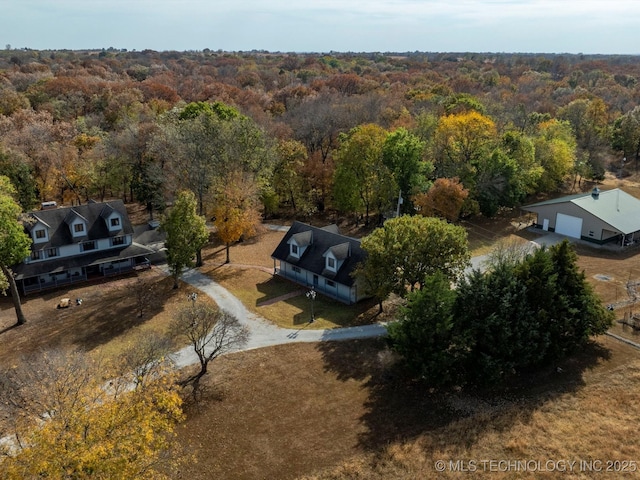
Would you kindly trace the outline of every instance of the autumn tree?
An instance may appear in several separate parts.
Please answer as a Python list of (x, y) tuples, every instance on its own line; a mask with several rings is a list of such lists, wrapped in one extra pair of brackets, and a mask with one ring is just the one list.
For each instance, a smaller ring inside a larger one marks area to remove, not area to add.
[(177, 340), (182, 339), (186, 340), (192, 348), (199, 360), (200, 368), (198, 372), (181, 382), (182, 385), (193, 385), (194, 395), (197, 391), (200, 379), (207, 373), (209, 364), (220, 356), (241, 347), (247, 342), (249, 334), (248, 329), (239, 322), (232, 314), (210, 306), (202, 302), (198, 302), (194, 299), (191, 304), (180, 309), (171, 324), (169, 329), (171, 337)]
[(167, 250), (167, 262), (174, 281), (174, 288), (178, 288), (178, 280), (184, 268), (193, 266), (193, 260), (208, 241), (209, 233), (204, 218), (196, 213), (197, 203), (195, 196), (190, 190), (178, 192), (174, 205), (163, 218), (160, 228), (166, 233), (165, 246)]
[(458, 220), (469, 193), (459, 181), (457, 178), (438, 178), (427, 192), (416, 195), (413, 199), (417, 212), (424, 216), (433, 216), (443, 218), (451, 222)]
[(554, 119), (540, 124), (538, 128), (538, 133), (534, 140), (536, 159), (544, 169), (539, 182), (539, 187), (540, 191), (551, 192), (557, 190), (561, 185), (574, 167), (576, 156), (576, 142), (570, 126), (567, 122)]
[(611, 144), (614, 149), (622, 153), (623, 157), (630, 161), (635, 160), (637, 170), (640, 159), (640, 105), (616, 119), (613, 126), (611, 140)]
[(495, 145), (497, 132), (495, 124), (492, 119), (474, 110), (464, 113), (448, 115), (440, 118), (434, 140), (436, 176), (441, 177), (458, 177), (467, 188), (471, 189), (474, 184), (476, 166), (490, 154)]
[(259, 209), (259, 201), (255, 184), (239, 171), (229, 176), (216, 199), (213, 211), (215, 228), (217, 237), (225, 244), (226, 252), (226, 263), (230, 263), (230, 245), (244, 237), (248, 238), (255, 235), (261, 221)]
[(20, 220), (22, 210), (15, 200), (16, 190), (6, 176), (0, 176), (0, 289), (4, 294), (9, 288), (17, 317), (18, 326), (27, 322), (22, 309), (19, 293), (11, 266), (23, 261), (29, 254), (32, 240), (25, 232), (24, 227)]
[[(110, 377), (116, 371), (96, 362), (85, 353), (54, 351), (33, 357), (1, 375), (3, 403), (12, 407), (14, 421), (10, 447), (4, 451), (0, 461), (1, 476), (8, 479), (37, 478), (113, 478), (130, 479), (163, 478), (163, 472), (157, 468), (162, 464), (162, 456), (170, 447), (174, 427), (183, 417), (180, 398), (171, 374), (159, 364), (144, 382), (136, 382), (133, 373)], [(105, 375), (112, 380), (105, 383)]]

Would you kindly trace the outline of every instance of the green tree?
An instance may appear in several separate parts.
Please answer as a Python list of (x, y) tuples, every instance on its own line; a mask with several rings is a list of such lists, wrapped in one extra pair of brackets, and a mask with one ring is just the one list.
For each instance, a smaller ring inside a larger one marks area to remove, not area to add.
[(498, 264), (490, 273), (484, 274), (476, 270), (462, 281), (458, 287), (458, 296), (455, 309), (457, 344), (463, 351), (458, 368), (464, 369), (469, 383), (494, 384), (500, 380), (515, 373), (520, 367), (537, 365), (547, 352), (538, 336), (547, 336), (539, 317), (527, 301), (525, 284), (514, 274), (514, 265)]
[(402, 296), (416, 288), (420, 289), (426, 276), (440, 272), (451, 281), (457, 280), (463, 272), (469, 260), (466, 231), (461, 227), (450, 224), (437, 218), (407, 215), (387, 220), (382, 227), (376, 229), (369, 235), (362, 239), (362, 247), (367, 253), (367, 257), (358, 272), (362, 274), (368, 289), (381, 302), (385, 299), (389, 292), (394, 291)]
[(5, 294), (8, 288), (11, 294), (17, 318), (17, 325), (26, 324), (26, 318), (23, 313), (19, 293), (11, 267), (16, 264), (22, 262), (30, 253), (31, 239), (25, 232), (23, 225), (20, 221), (22, 211), (15, 199), (16, 191), (7, 176), (0, 176), (0, 290)]
[(308, 159), (307, 150), (303, 144), (295, 140), (283, 140), (279, 142), (277, 149), (278, 155), (278, 160), (274, 168), (272, 184), (274, 189), (282, 203), (289, 204), (295, 213), (301, 212), (306, 213), (310, 212), (312, 208), (312, 204), (311, 193), (303, 174), (303, 169)]
[(408, 368), (415, 376), (424, 380), (431, 386), (447, 386), (456, 383), (460, 372), (457, 371), (457, 357), (454, 340), (454, 318), (453, 309), (457, 292), (451, 288), (451, 281), (443, 274), (438, 272), (425, 279), (423, 288), (408, 294), (406, 306), (402, 307), (398, 321), (390, 324), (387, 328), (388, 332), (388, 340), (392, 348), (402, 356)]
[(425, 191), (429, 187), (428, 176), (433, 170), (433, 165), (423, 160), (423, 156), (426, 144), (417, 137), (403, 128), (400, 128), (387, 135), (382, 148), (382, 159), (384, 164), (393, 174), (399, 189), (405, 200), (401, 208), (402, 213), (409, 213), (413, 211), (413, 207), (411, 199), (414, 195)]
[(18, 158), (0, 150), (0, 174), (9, 178), (16, 190), (17, 196), (17, 200), (23, 211), (27, 211), (33, 208), (37, 201), (37, 185), (30, 168), (27, 163)]
[(193, 260), (208, 241), (209, 233), (204, 218), (196, 214), (197, 202), (194, 195), (191, 191), (180, 191), (177, 196), (174, 205), (164, 217), (161, 223), (161, 228), (166, 234), (167, 261), (171, 274), (174, 279), (174, 288), (178, 288), (178, 280), (184, 268), (193, 266)]
[(630, 161), (634, 159), (636, 163), (636, 171), (640, 160), (640, 105), (632, 110), (617, 118), (614, 122), (611, 139), (611, 145), (614, 149), (622, 152), (624, 158)]
[(340, 136), (341, 145), (336, 154), (336, 168), (334, 178), (334, 196), (338, 209), (347, 212), (362, 212), (365, 216), (365, 224), (369, 223), (369, 214), (376, 207), (381, 214), (384, 209), (389, 207), (396, 188), (392, 173), (383, 162), (382, 153), (384, 143), (387, 137), (387, 133), (381, 126), (371, 124), (354, 127), (349, 133)]

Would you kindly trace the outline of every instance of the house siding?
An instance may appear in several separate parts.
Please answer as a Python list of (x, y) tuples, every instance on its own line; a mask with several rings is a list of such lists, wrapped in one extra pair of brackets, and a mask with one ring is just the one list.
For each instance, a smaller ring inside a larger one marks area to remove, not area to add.
[[(317, 292), (345, 303), (350, 304), (355, 303), (363, 297), (357, 297), (357, 283), (350, 287), (339, 283), (332, 280), (315, 274), (284, 261), (280, 261), (278, 270), (276, 268), (276, 274), (302, 285), (309, 289), (313, 287)], [(314, 285), (314, 275), (318, 276), (318, 282)]]

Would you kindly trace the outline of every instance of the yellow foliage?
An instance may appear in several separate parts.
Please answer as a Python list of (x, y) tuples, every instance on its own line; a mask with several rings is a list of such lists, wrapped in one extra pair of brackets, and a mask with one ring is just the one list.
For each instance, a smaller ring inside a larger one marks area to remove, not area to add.
[[(174, 425), (183, 418), (181, 400), (172, 377), (167, 371), (155, 370), (152, 380), (135, 385), (130, 374), (105, 383), (101, 378), (100, 370), (84, 356), (75, 355), (66, 363), (63, 356), (46, 359), (45, 364), (51, 370), (34, 372), (21, 376), (23, 380), (15, 394), (18, 400), (22, 400), (22, 414), (16, 425), (16, 444), (13, 452), (0, 461), (0, 479), (48, 478), (107, 478), (130, 479), (157, 478), (161, 476), (155, 469), (162, 452), (170, 447)], [(35, 386), (32, 381), (36, 379), (43, 380)], [(31, 401), (26, 395), (33, 395)]]

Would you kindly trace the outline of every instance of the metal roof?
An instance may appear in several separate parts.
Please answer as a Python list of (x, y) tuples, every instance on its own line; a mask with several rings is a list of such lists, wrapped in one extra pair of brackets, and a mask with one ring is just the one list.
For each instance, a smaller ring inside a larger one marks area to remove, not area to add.
[(640, 200), (618, 188), (607, 191), (601, 191), (596, 195), (586, 193), (562, 197), (521, 207), (525, 210), (535, 211), (535, 207), (566, 203), (572, 203), (583, 210), (613, 227), (613, 229), (624, 234), (629, 234), (640, 230)]

